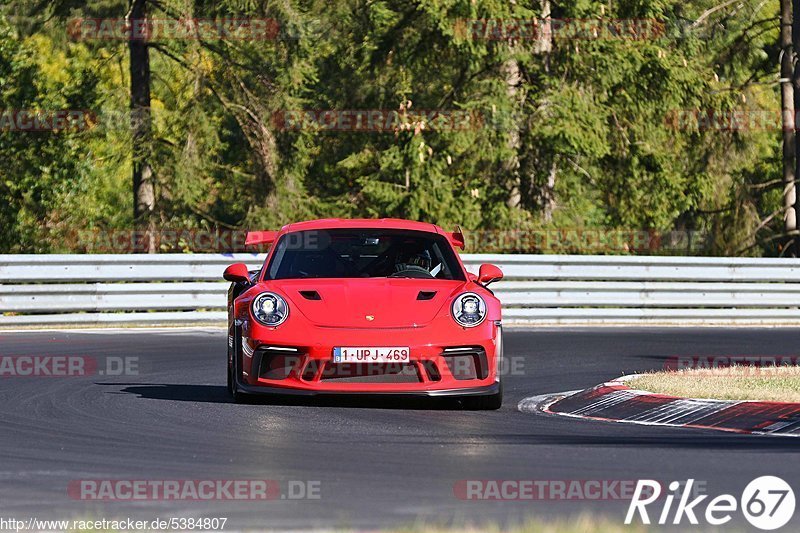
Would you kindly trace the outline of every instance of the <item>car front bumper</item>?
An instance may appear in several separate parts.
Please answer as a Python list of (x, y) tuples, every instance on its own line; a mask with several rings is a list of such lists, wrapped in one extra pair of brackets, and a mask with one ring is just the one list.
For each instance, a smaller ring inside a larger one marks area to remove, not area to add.
[[(237, 329), (233, 341), (239, 370), (236, 374), (239, 391), (250, 394), (279, 394), (302, 395), (351, 394), (407, 395), (432, 397), (496, 395), (500, 388), (499, 371), (502, 359), (502, 330), (500, 322), (488, 321), (476, 328), (463, 328), (447, 323), (415, 328), (384, 330), (324, 328), (309, 326), (302, 328), (250, 328), (245, 324)], [(340, 346), (408, 346), (411, 360), (407, 363), (334, 363), (333, 349)]]

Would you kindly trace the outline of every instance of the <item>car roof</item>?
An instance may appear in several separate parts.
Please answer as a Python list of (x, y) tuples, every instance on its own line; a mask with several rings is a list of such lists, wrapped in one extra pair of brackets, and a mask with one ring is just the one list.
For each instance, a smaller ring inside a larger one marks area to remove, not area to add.
[(280, 230), (280, 233), (287, 233), (308, 230), (317, 230), (343, 228), (395, 229), (421, 231), (433, 233), (444, 234), (443, 230), (434, 224), (393, 218), (371, 219), (353, 219), (329, 218), (292, 223), (285, 226)]

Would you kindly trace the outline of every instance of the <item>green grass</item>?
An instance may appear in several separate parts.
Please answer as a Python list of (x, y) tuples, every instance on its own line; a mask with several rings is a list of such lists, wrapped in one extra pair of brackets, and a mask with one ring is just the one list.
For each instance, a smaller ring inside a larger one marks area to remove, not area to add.
[(752, 400), (786, 402), (800, 402), (800, 367), (789, 366), (767, 367), (734, 366), (726, 368), (692, 369), (645, 374), (632, 380), (627, 383), (630, 388), (679, 397), (728, 400)]

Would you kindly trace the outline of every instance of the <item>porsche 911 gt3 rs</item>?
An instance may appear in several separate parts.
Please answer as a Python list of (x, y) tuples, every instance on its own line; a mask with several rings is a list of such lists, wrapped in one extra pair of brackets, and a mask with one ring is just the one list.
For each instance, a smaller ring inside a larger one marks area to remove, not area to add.
[(486, 286), (502, 278), (502, 272), (495, 265), (483, 264), (477, 276), (467, 272), (454, 247), (464, 248), (462, 231), (448, 232), (433, 224), (393, 219), (367, 220), (326, 219), (289, 224), (279, 231), (248, 232), (247, 244), (272, 244), (260, 270), (252, 272), (241, 262), (227, 267), (223, 278), (232, 282), (228, 296), (228, 390), (238, 402), (257, 394), (385, 394), (460, 397), (467, 408), (496, 409), (502, 405), (501, 363), (503, 350), (500, 302)]

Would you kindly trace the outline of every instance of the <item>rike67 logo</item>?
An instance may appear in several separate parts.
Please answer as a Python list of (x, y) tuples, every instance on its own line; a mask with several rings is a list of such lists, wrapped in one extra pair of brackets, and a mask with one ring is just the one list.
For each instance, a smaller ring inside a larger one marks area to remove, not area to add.
[[(775, 530), (787, 524), (794, 514), (795, 506), (795, 496), (791, 487), (783, 479), (773, 476), (762, 476), (751, 481), (745, 488), (738, 500), (732, 494), (723, 494), (705, 502), (709, 495), (699, 495), (691, 499), (694, 479), (689, 479), (684, 483), (674, 481), (670, 483), (659, 514), (652, 516), (661, 525), (680, 525), (684, 517), (690, 524), (699, 525), (698, 516), (704, 518), (706, 523), (712, 525), (722, 525), (731, 521), (735, 513), (740, 511), (751, 525), (762, 530)], [(656, 480), (639, 480), (625, 519), (625, 524), (631, 524), (637, 513), (643, 524), (651, 525), (651, 515), (647, 512), (658, 512), (658, 505), (654, 503), (662, 497), (662, 485)]]

